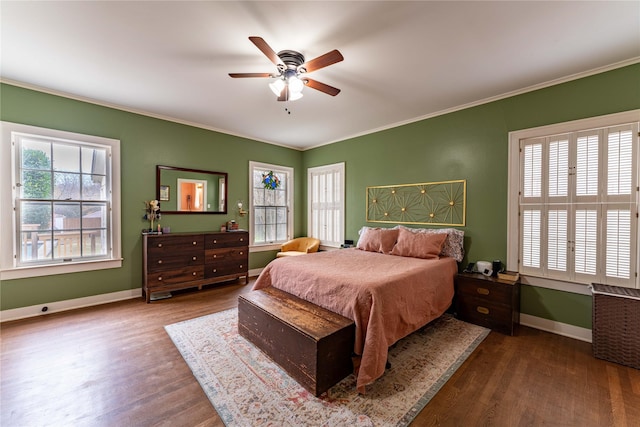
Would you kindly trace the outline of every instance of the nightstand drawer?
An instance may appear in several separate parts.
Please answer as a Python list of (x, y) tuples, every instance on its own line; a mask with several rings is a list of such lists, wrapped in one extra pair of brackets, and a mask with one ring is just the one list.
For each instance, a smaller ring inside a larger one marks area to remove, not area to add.
[(510, 306), (499, 304), (491, 304), (486, 300), (474, 298), (464, 298), (458, 301), (458, 316), (461, 320), (487, 327), (494, 330), (507, 334), (512, 334), (512, 318), (513, 314)]
[(490, 301), (494, 304), (501, 304), (510, 305), (512, 300), (512, 295), (514, 291), (513, 285), (509, 285), (494, 283), (489, 281), (473, 280), (458, 280), (458, 293), (473, 298), (478, 298), (484, 300)]

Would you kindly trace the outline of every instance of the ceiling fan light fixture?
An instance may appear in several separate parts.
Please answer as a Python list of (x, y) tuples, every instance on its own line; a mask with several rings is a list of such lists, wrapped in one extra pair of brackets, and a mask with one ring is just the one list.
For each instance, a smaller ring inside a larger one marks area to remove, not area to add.
[(303, 89), (304, 85), (304, 83), (296, 76), (292, 76), (288, 78), (288, 85), (290, 90), (292, 94), (295, 93), (301, 93)]
[(303, 97), (303, 94), (300, 92), (291, 92), (288, 98), (289, 101), (295, 101)]
[(280, 96), (281, 93), (285, 86), (285, 82), (282, 78), (278, 78), (278, 79), (271, 83), (269, 83), (269, 86), (272, 91), (276, 96)]

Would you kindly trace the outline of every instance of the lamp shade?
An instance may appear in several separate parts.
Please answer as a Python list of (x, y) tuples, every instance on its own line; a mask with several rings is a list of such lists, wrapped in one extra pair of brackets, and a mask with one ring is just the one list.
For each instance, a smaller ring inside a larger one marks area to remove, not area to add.
[(288, 79), (288, 85), (291, 92), (292, 93), (301, 93), (304, 86), (304, 84), (297, 76), (293, 76)]
[(270, 89), (271, 89), (276, 96), (280, 96), (281, 93), (285, 86), (285, 84), (284, 80), (280, 78), (269, 84)]

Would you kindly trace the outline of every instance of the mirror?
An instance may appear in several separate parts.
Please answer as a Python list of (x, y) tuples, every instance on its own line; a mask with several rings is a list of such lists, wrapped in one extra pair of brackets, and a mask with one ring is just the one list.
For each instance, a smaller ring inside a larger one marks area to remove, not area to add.
[(167, 214), (227, 214), (227, 198), (228, 178), (227, 173), (176, 167), (158, 165), (156, 173), (156, 196), (160, 204), (161, 212)]

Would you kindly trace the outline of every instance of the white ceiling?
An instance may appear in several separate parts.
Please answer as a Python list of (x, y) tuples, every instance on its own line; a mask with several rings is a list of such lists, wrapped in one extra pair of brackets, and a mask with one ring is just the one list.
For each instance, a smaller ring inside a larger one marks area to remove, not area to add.
[[(640, 1), (461, 2), (414, 1), (250, 2), (230, 1), (166, 2), (14, 2), (1, 1), (1, 48), (0, 77), (6, 81), (266, 142), (302, 150), (410, 122), (450, 110), (570, 78), (640, 61)], [(277, 52), (285, 49), (298, 50), (309, 60), (337, 48), (346, 60), (309, 74), (311, 78), (343, 90), (336, 98), (306, 87), (301, 101), (279, 103), (268, 87), (269, 79), (231, 79), (228, 72), (275, 72), (275, 66), (248, 40), (248, 36), (260, 36)]]

